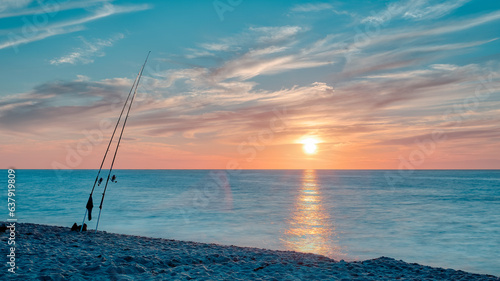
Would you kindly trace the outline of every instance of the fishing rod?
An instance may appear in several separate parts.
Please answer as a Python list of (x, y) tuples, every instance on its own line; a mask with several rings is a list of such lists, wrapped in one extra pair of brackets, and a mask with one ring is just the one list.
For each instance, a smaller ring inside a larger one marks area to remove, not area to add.
[[(91, 218), (91, 211), (93, 207), (93, 203), (92, 196), (99, 178), (102, 168), (106, 158), (109, 151), (110, 146), (113, 140), (124, 111), (139, 77), (139, 73), (138, 73), (130, 90), (126, 100), (123, 106), (120, 114), (116, 124), (106, 150), (102, 161), (95, 180), (90, 194), (87, 202), (85, 214), (84, 213), (82, 224), (80, 229), (80, 233), (83, 229), (84, 223), (88, 213), (89, 214), (88, 218), (90, 222)], [(99, 184), (100, 186), (100, 181)]]
[(95, 233), (97, 233), (97, 231), (100, 219), (102, 208), (103, 202), (109, 181), (110, 177), (119, 147), (125, 127), (128, 119), (130, 110), (133, 102), (136, 95), (139, 83), (142, 76), (143, 71), (149, 57), (151, 51), (149, 51), (145, 61), (139, 73), (138, 79), (136, 84), (135, 85), (135, 89), (130, 102), (125, 119), (124, 120), (118, 141), (116, 147), (112, 162), (109, 170), (105, 186), (102, 195), (101, 201), (99, 207), (99, 213), (96, 225)]

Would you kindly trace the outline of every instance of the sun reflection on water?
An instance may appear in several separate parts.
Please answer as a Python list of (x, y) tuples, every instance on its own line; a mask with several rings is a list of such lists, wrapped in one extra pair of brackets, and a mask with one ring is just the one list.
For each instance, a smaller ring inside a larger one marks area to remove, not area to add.
[(334, 227), (330, 216), (323, 206), (323, 197), (318, 183), (316, 177), (316, 170), (305, 170), (302, 177), (302, 182), (300, 190), (295, 202), (291, 218), (288, 221), (287, 228), (284, 233), (284, 237), (283, 242), (288, 250), (303, 252), (314, 253), (336, 258), (343, 256), (338, 246), (334, 242), (335, 236)]

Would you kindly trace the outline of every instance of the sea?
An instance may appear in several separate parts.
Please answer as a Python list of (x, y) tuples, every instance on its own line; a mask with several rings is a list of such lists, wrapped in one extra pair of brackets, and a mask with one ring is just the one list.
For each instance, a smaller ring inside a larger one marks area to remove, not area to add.
[[(314, 253), (345, 261), (372, 259), (383, 256), (432, 266), (500, 276), (500, 170), (419, 170), (409, 171), (387, 170), (245, 170), (237, 171), (215, 170), (114, 170), (115, 182), (108, 181), (102, 207), (98, 230), (119, 233), (182, 240)], [(74, 223), (82, 224), (87, 202), (97, 175), (97, 170), (15, 170), (15, 215), (19, 222), (26, 222), (70, 227)], [(89, 229), (95, 229), (108, 171), (101, 171), (104, 182), (96, 186), (92, 196), (93, 201), (92, 220), (85, 219)], [(7, 183), (0, 199), (6, 205), (1, 216), (7, 218)], [(6, 183), (8, 171), (3, 170)]]

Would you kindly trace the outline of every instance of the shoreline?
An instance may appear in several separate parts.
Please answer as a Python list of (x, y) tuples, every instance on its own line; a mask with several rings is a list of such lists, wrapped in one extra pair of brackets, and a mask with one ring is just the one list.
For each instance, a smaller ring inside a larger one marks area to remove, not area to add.
[(91, 278), (97, 280), (189, 280), (193, 279), (214, 280), (303, 280), (307, 279), (320, 280), (500, 280), (497, 276), (465, 272), (460, 270), (437, 268), (384, 257), (369, 260), (348, 262), (335, 260), (315, 254), (203, 243), (111, 233), (99, 231), (95, 234), (91, 231), (82, 233), (70, 231), (70, 227), (53, 226), (28, 223), (16, 223), (15, 245), (16, 273), (8, 272), (7, 256), (11, 247), (8, 243), (9, 230), (0, 234), (2, 238), (1, 250), (4, 255), (5, 262), (0, 276), (15, 277), (26, 280), (38, 278), (45, 280), (85, 280)]

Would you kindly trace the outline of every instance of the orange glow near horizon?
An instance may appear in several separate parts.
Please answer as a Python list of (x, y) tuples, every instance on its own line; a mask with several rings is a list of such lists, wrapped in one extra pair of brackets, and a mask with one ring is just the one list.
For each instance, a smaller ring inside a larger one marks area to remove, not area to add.
[[(317, 134), (299, 134), (288, 136), (283, 133), (276, 133), (271, 141), (263, 141), (258, 138), (246, 138), (222, 142), (193, 138), (191, 143), (174, 142), (174, 138), (156, 142), (152, 139), (129, 140), (124, 138), (115, 165), (115, 169), (226, 169), (230, 171), (245, 169), (396, 169), (400, 167), (418, 169), (498, 169), (500, 164), (496, 159), (482, 160), (467, 159), (467, 155), (455, 155), (450, 152), (451, 148), (444, 145), (437, 147), (433, 153), (427, 156), (419, 145), (379, 145), (369, 140), (363, 140), (356, 136), (334, 137)], [(3, 144), (3, 157), (0, 163), (4, 169), (12, 168), (23, 169), (98, 169), (107, 145), (107, 139), (111, 132), (105, 131), (101, 141), (89, 146), (85, 137), (56, 141), (27, 141), (21, 138), (12, 138), (11, 143)], [(317, 147), (314, 154), (307, 154), (304, 147), (309, 142)], [(488, 155), (489, 147), (475, 147), (477, 155)], [(417, 162), (413, 158), (417, 154), (424, 153), (425, 161)], [(140, 135), (140, 132), (131, 132), (130, 135)]]

